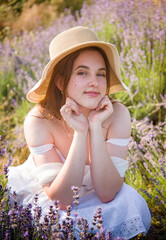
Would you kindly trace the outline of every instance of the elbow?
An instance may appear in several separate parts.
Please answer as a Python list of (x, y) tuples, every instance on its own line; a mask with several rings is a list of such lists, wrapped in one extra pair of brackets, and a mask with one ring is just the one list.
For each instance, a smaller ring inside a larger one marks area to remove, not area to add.
[(120, 190), (123, 185), (123, 179), (121, 183), (116, 189), (111, 189), (111, 192), (110, 189), (107, 191), (105, 190), (103, 194), (103, 192), (99, 194), (98, 195), (98, 196), (102, 203), (107, 203), (112, 201), (112, 199), (113, 201), (116, 195)]
[(44, 188), (46, 194), (48, 198), (52, 201), (56, 201), (58, 199), (55, 199), (55, 197), (52, 191), (50, 191), (50, 188), (46, 187), (48, 188)]
[(58, 204), (59, 209), (62, 210), (67, 210), (67, 207), (72, 205), (72, 201), (70, 202), (71, 201), (66, 201), (63, 199), (59, 200), (58, 198), (53, 197), (51, 198), (49, 197), (50, 200), (54, 202), (56, 201), (60, 202)]
[(102, 203), (106, 203), (110, 202), (115, 198), (116, 194), (111, 194), (107, 195), (103, 194), (105, 195), (99, 196), (99, 200), (100, 199)]
[(54, 202), (57, 201), (59, 202), (59, 206), (58, 206), (60, 210), (67, 210), (67, 207), (71, 205), (72, 205), (73, 199), (71, 201), (69, 198), (67, 202), (66, 198), (59, 196), (58, 197), (57, 193), (55, 197), (55, 193), (51, 191), (48, 189), (47, 190), (45, 189), (46, 194), (50, 200)]
[(68, 207), (72, 206), (72, 203), (70, 204), (59, 203), (59, 209), (61, 210), (65, 210), (65, 212), (68, 208)]
[(69, 207), (73, 206), (72, 205), (72, 202), (65, 202), (62, 200), (63, 201), (59, 201), (59, 209), (61, 210), (65, 210), (65, 212), (68, 208)]

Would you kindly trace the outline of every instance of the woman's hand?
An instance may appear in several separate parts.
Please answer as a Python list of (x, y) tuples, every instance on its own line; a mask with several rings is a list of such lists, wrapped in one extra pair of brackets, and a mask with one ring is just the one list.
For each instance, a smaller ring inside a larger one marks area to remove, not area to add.
[(64, 104), (60, 110), (62, 116), (66, 122), (74, 131), (81, 132), (88, 131), (88, 121), (80, 110), (78, 104), (72, 99), (67, 97), (65, 105)]
[(95, 110), (91, 110), (88, 117), (89, 123), (89, 124), (93, 123), (91, 124), (97, 123), (102, 124), (102, 122), (108, 118), (113, 112), (113, 108), (112, 103), (108, 97), (108, 96), (105, 95), (103, 99), (100, 101), (98, 106)]

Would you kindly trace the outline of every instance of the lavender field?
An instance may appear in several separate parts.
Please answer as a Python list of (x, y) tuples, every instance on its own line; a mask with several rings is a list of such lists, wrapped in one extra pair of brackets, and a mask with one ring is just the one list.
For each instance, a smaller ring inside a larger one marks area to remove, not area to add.
[[(146, 237), (138, 236), (137, 239), (166, 239), (166, 163), (165, 152), (166, 120), (165, 116), (166, 110), (166, 7), (166, 1), (158, 1), (157, 5), (153, 1), (147, 0), (124, 0), (120, 1), (112, 0), (96, 0), (89, 4), (83, 4), (80, 14), (76, 12), (76, 16), (71, 15), (70, 11), (66, 10), (65, 15), (60, 17), (49, 26), (45, 27), (41, 27), (30, 32), (24, 32), (17, 35), (11, 35), (5, 38), (0, 44), (0, 167), (0, 239), (59, 239), (55, 235), (51, 234), (52, 224), (51, 217), (46, 221), (44, 226), (50, 229), (49, 236), (47, 231), (38, 231), (39, 226), (35, 225), (31, 218), (30, 209), (24, 209), (16, 204), (12, 207), (5, 191), (5, 187), (7, 180), (7, 167), (11, 164), (17, 165), (23, 163), (28, 156), (29, 152), (23, 134), (23, 125), (24, 117), (33, 105), (26, 100), (26, 93), (40, 78), (45, 64), (49, 61), (48, 46), (52, 38), (60, 32), (71, 27), (80, 25), (89, 27), (96, 31), (102, 40), (115, 44), (120, 54), (122, 79), (128, 85), (131, 90), (131, 94), (123, 93), (119, 93), (112, 96), (127, 106), (131, 114), (132, 120), (132, 134), (129, 145), (128, 160), (130, 166), (125, 176), (125, 182), (135, 188), (146, 200), (151, 211), (152, 217), (152, 225)], [(108, 234), (100, 233), (93, 239), (111, 239)], [(29, 223), (28, 227), (23, 223), (24, 221)], [(100, 227), (98, 232), (102, 232)]]

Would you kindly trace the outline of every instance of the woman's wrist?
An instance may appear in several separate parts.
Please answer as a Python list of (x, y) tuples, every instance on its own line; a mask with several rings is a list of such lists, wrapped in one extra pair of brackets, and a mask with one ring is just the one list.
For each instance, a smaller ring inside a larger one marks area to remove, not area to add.
[(96, 139), (97, 137), (97, 139), (103, 136), (103, 134), (102, 125), (99, 123), (95, 123), (90, 125), (89, 126), (89, 131), (91, 138)]
[(87, 137), (88, 131), (88, 129), (86, 129), (82, 131), (74, 131), (74, 137)]
[(90, 131), (94, 131), (92, 130), (97, 131), (101, 129), (102, 129), (102, 125), (101, 122), (97, 121), (99, 122), (89, 122), (89, 127)]

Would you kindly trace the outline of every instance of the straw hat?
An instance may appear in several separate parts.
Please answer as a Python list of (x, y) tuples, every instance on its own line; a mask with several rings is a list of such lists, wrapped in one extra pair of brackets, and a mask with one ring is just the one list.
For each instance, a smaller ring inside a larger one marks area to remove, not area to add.
[(121, 91), (129, 91), (129, 88), (122, 82), (120, 72), (120, 64), (119, 55), (117, 50), (115, 46), (109, 43), (101, 41), (98, 37), (93, 31), (86, 27), (78, 26), (79, 27), (74, 27), (67, 30), (57, 35), (51, 42), (49, 47), (50, 59), (44, 70), (41, 78), (35, 86), (29, 91), (27, 95), (27, 99), (31, 102), (39, 103), (45, 97), (52, 73), (55, 65), (66, 56), (75, 51), (87, 47), (98, 47), (103, 49), (109, 61), (111, 69), (110, 85), (109, 94), (115, 93)]

